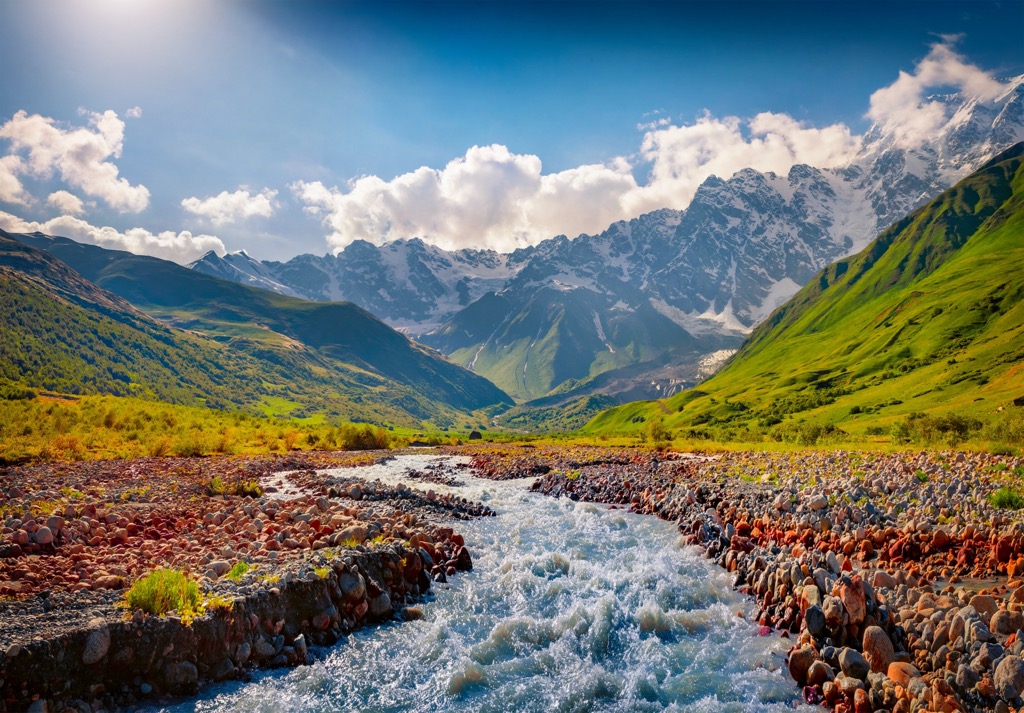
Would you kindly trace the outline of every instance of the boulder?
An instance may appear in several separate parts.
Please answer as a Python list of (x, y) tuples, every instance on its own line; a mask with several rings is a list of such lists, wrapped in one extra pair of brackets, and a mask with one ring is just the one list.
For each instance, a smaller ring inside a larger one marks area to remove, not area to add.
[(108, 652), (111, 641), (110, 631), (106, 621), (98, 617), (91, 620), (86, 627), (88, 632), (82, 660), (85, 665), (92, 665), (101, 661)]
[(840, 667), (842, 671), (846, 676), (862, 681), (866, 680), (871, 670), (871, 666), (861, 653), (851, 648), (847, 647), (840, 652), (839, 657)]
[(808, 681), (808, 671), (815, 662), (817, 658), (816, 652), (811, 648), (806, 646), (797, 649), (790, 654), (788, 664), (790, 674), (795, 681), (800, 685), (805, 685)]
[(863, 637), (863, 648), (864, 656), (873, 672), (880, 673), (886, 673), (893, 662), (895, 657), (894, 648), (888, 636), (883, 629), (877, 626), (870, 626), (865, 629)]
[(1005, 657), (995, 669), (994, 682), (997, 694), (1007, 701), (1012, 701), (1024, 691), (1024, 661), (1018, 656), (1011, 655)]

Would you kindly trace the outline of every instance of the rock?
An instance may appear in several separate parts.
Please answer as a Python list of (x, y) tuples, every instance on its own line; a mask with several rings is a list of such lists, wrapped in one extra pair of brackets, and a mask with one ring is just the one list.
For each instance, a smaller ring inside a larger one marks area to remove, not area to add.
[(210, 562), (208, 566), (212, 571), (216, 573), (217, 577), (221, 577), (222, 576), (231, 570), (231, 564), (224, 560), (215, 560)]
[(111, 639), (109, 628), (104, 619), (98, 617), (91, 620), (87, 626), (88, 633), (82, 658), (84, 665), (93, 665), (102, 660), (109, 650)]
[(811, 647), (802, 647), (792, 652), (789, 657), (788, 667), (791, 676), (799, 685), (803, 685), (807, 683), (808, 671), (817, 658), (816, 652)]
[(971, 598), (970, 603), (982, 618), (985, 621), (989, 621), (997, 610), (997, 604), (995, 598), (989, 595), (983, 595), (979, 594)]
[(909, 663), (903, 662), (894, 662), (888, 667), (887, 676), (896, 683), (906, 688), (912, 679), (920, 676), (921, 672), (916, 667)]
[(816, 512), (825, 508), (828, 506), (828, 499), (821, 495), (816, 495), (806, 501), (807, 507), (811, 510)]
[(1000, 636), (1008, 636), (1024, 626), (1024, 617), (1021, 613), (1011, 611), (1004, 609), (1000, 609), (992, 615), (989, 628), (991, 632)]
[(369, 601), (369, 613), (375, 617), (391, 616), (392, 612), (390, 597), (386, 592), (382, 592)]
[(993, 681), (998, 695), (1007, 701), (1011, 701), (1024, 691), (1024, 661), (1018, 656), (1011, 655), (1004, 658), (996, 668)]
[(814, 661), (808, 670), (806, 676), (808, 685), (821, 685), (828, 681), (833, 680), (834, 676), (832, 669), (825, 663), (821, 661)]
[(865, 629), (863, 637), (863, 647), (864, 657), (870, 665), (871, 672), (884, 673), (888, 671), (889, 666), (894, 660), (895, 655), (893, 645), (885, 631), (877, 626), (870, 626)]
[(247, 662), (251, 654), (251, 645), (247, 642), (242, 642), (237, 648), (234, 659), (236, 665), (241, 666)]
[(54, 539), (54, 535), (50, 528), (46, 526), (42, 526), (33, 534), (32, 538), (37, 544), (44, 545), (52, 543)]
[(838, 586), (839, 590), (838, 594), (849, 617), (849, 623), (858, 624), (862, 622), (866, 613), (866, 602), (864, 589), (860, 577), (855, 575), (851, 578), (844, 577), (839, 580)]
[(166, 664), (164, 668), (164, 682), (170, 692), (182, 692), (191, 693), (196, 690), (198, 681), (198, 671), (195, 665), (188, 661), (181, 661), (181, 662)]
[(825, 630), (826, 623), (825, 616), (821, 608), (817, 606), (812, 606), (805, 611), (804, 616), (804, 622), (808, 632), (815, 637), (820, 637)]
[(876, 589), (885, 588), (891, 589), (897, 586), (896, 580), (888, 573), (882, 570), (876, 570), (871, 581), (873, 587)]
[(344, 572), (338, 576), (338, 583), (343, 595), (345, 599), (351, 602), (362, 600), (366, 592), (365, 583), (361, 575), (355, 574), (348, 572)]
[(862, 654), (851, 648), (845, 647), (839, 655), (840, 668), (845, 675), (864, 682), (871, 670), (871, 666)]
[(234, 664), (228, 657), (220, 661), (211, 668), (210, 673), (211, 678), (215, 681), (222, 681), (227, 679), (233, 675), (235, 668)]
[(941, 550), (947, 548), (950, 542), (950, 538), (943, 528), (937, 528), (932, 535), (932, 544), (933, 548)]
[(845, 613), (843, 605), (839, 598), (830, 596), (825, 598), (822, 606), (822, 610), (828, 627), (831, 631), (836, 631), (843, 623)]
[(273, 645), (263, 637), (259, 636), (256, 640), (253, 650), (257, 660), (265, 660), (273, 657), (277, 653)]

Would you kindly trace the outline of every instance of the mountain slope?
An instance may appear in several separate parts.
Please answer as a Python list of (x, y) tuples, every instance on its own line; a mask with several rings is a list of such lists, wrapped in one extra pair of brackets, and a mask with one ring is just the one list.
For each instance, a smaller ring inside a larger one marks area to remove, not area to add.
[(904, 414), (920, 411), (988, 418), (1024, 395), (1024, 146), (1018, 144), (922, 208), (890, 227), (858, 255), (831, 264), (753, 332), (735, 357), (723, 370), (696, 389), (662, 401), (631, 404), (602, 412), (585, 429), (594, 433), (636, 432), (646, 420), (660, 413), (669, 427), (714, 425), (783, 430), (805, 421), (833, 425), (855, 432), (891, 423)]
[(45, 251), (74, 267), (93, 283), (123, 298), (152, 316), (205, 337), (204, 343), (219, 343), (233, 352), (255, 360), (269, 372), (249, 385), (248, 390), (258, 394), (272, 386), (288, 385), (294, 403), (316, 411), (342, 416), (354, 409), (359, 417), (386, 420), (400, 416), (405, 424), (426, 419), (449, 424), (462, 415), (482, 409), (500, 409), (511, 401), (488, 381), (464, 370), (434, 352), (405, 338), (360, 308), (345, 303), (312, 303), (206, 276), (166, 261), (76, 243), (70, 240), (33, 234), (8, 236)]

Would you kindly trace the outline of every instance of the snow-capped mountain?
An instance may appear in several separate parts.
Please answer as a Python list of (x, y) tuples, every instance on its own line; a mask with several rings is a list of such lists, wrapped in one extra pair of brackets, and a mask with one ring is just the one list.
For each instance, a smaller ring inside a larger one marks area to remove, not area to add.
[(429, 331), (489, 291), (501, 290), (516, 270), (512, 256), (484, 250), (447, 251), (415, 238), (392, 242), (380, 247), (358, 239), (337, 255), (317, 256), (306, 253), (286, 262), (258, 262), (243, 254), (234, 253), (221, 257), (211, 252), (189, 266), (201, 272), (316, 301), (351, 301), (379, 316), (394, 327), (417, 334)]
[[(930, 98), (946, 106), (947, 124), (923, 143), (910, 143), (890, 128), (875, 125), (865, 134), (859, 155), (849, 165), (828, 170), (797, 164), (785, 176), (745, 169), (728, 178), (707, 178), (685, 210), (664, 209), (614, 224), (598, 235), (559, 236), (506, 255), (485, 251), (446, 251), (413, 238), (378, 247), (358, 240), (335, 256), (302, 255), (286, 263), (267, 262), (236, 270), (239, 282), (266, 279), (309, 299), (350, 299), (484, 375), (520, 400), (609, 392), (609, 383), (630, 396), (663, 396), (698, 380), (701, 355), (738, 345), (743, 335), (791, 296), (824, 265), (863, 248), (877, 233), (948, 187), (1002, 149), (1024, 138), (1024, 76), (1008, 81), (1004, 93), (988, 103), (952, 95)], [(240, 263), (240, 258), (207, 255), (192, 267), (229, 277), (219, 262)]]

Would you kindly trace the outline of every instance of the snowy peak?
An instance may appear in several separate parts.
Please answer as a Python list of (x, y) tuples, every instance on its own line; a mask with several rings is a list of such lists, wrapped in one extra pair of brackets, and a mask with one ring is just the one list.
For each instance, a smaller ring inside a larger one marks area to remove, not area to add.
[(272, 291), (291, 296), (300, 296), (295, 290), (276, 279), (270, 266), (253, 258), (243, 250), (219, 256), (212, 250), (186, 267), (202, 273), (254, 287)]

